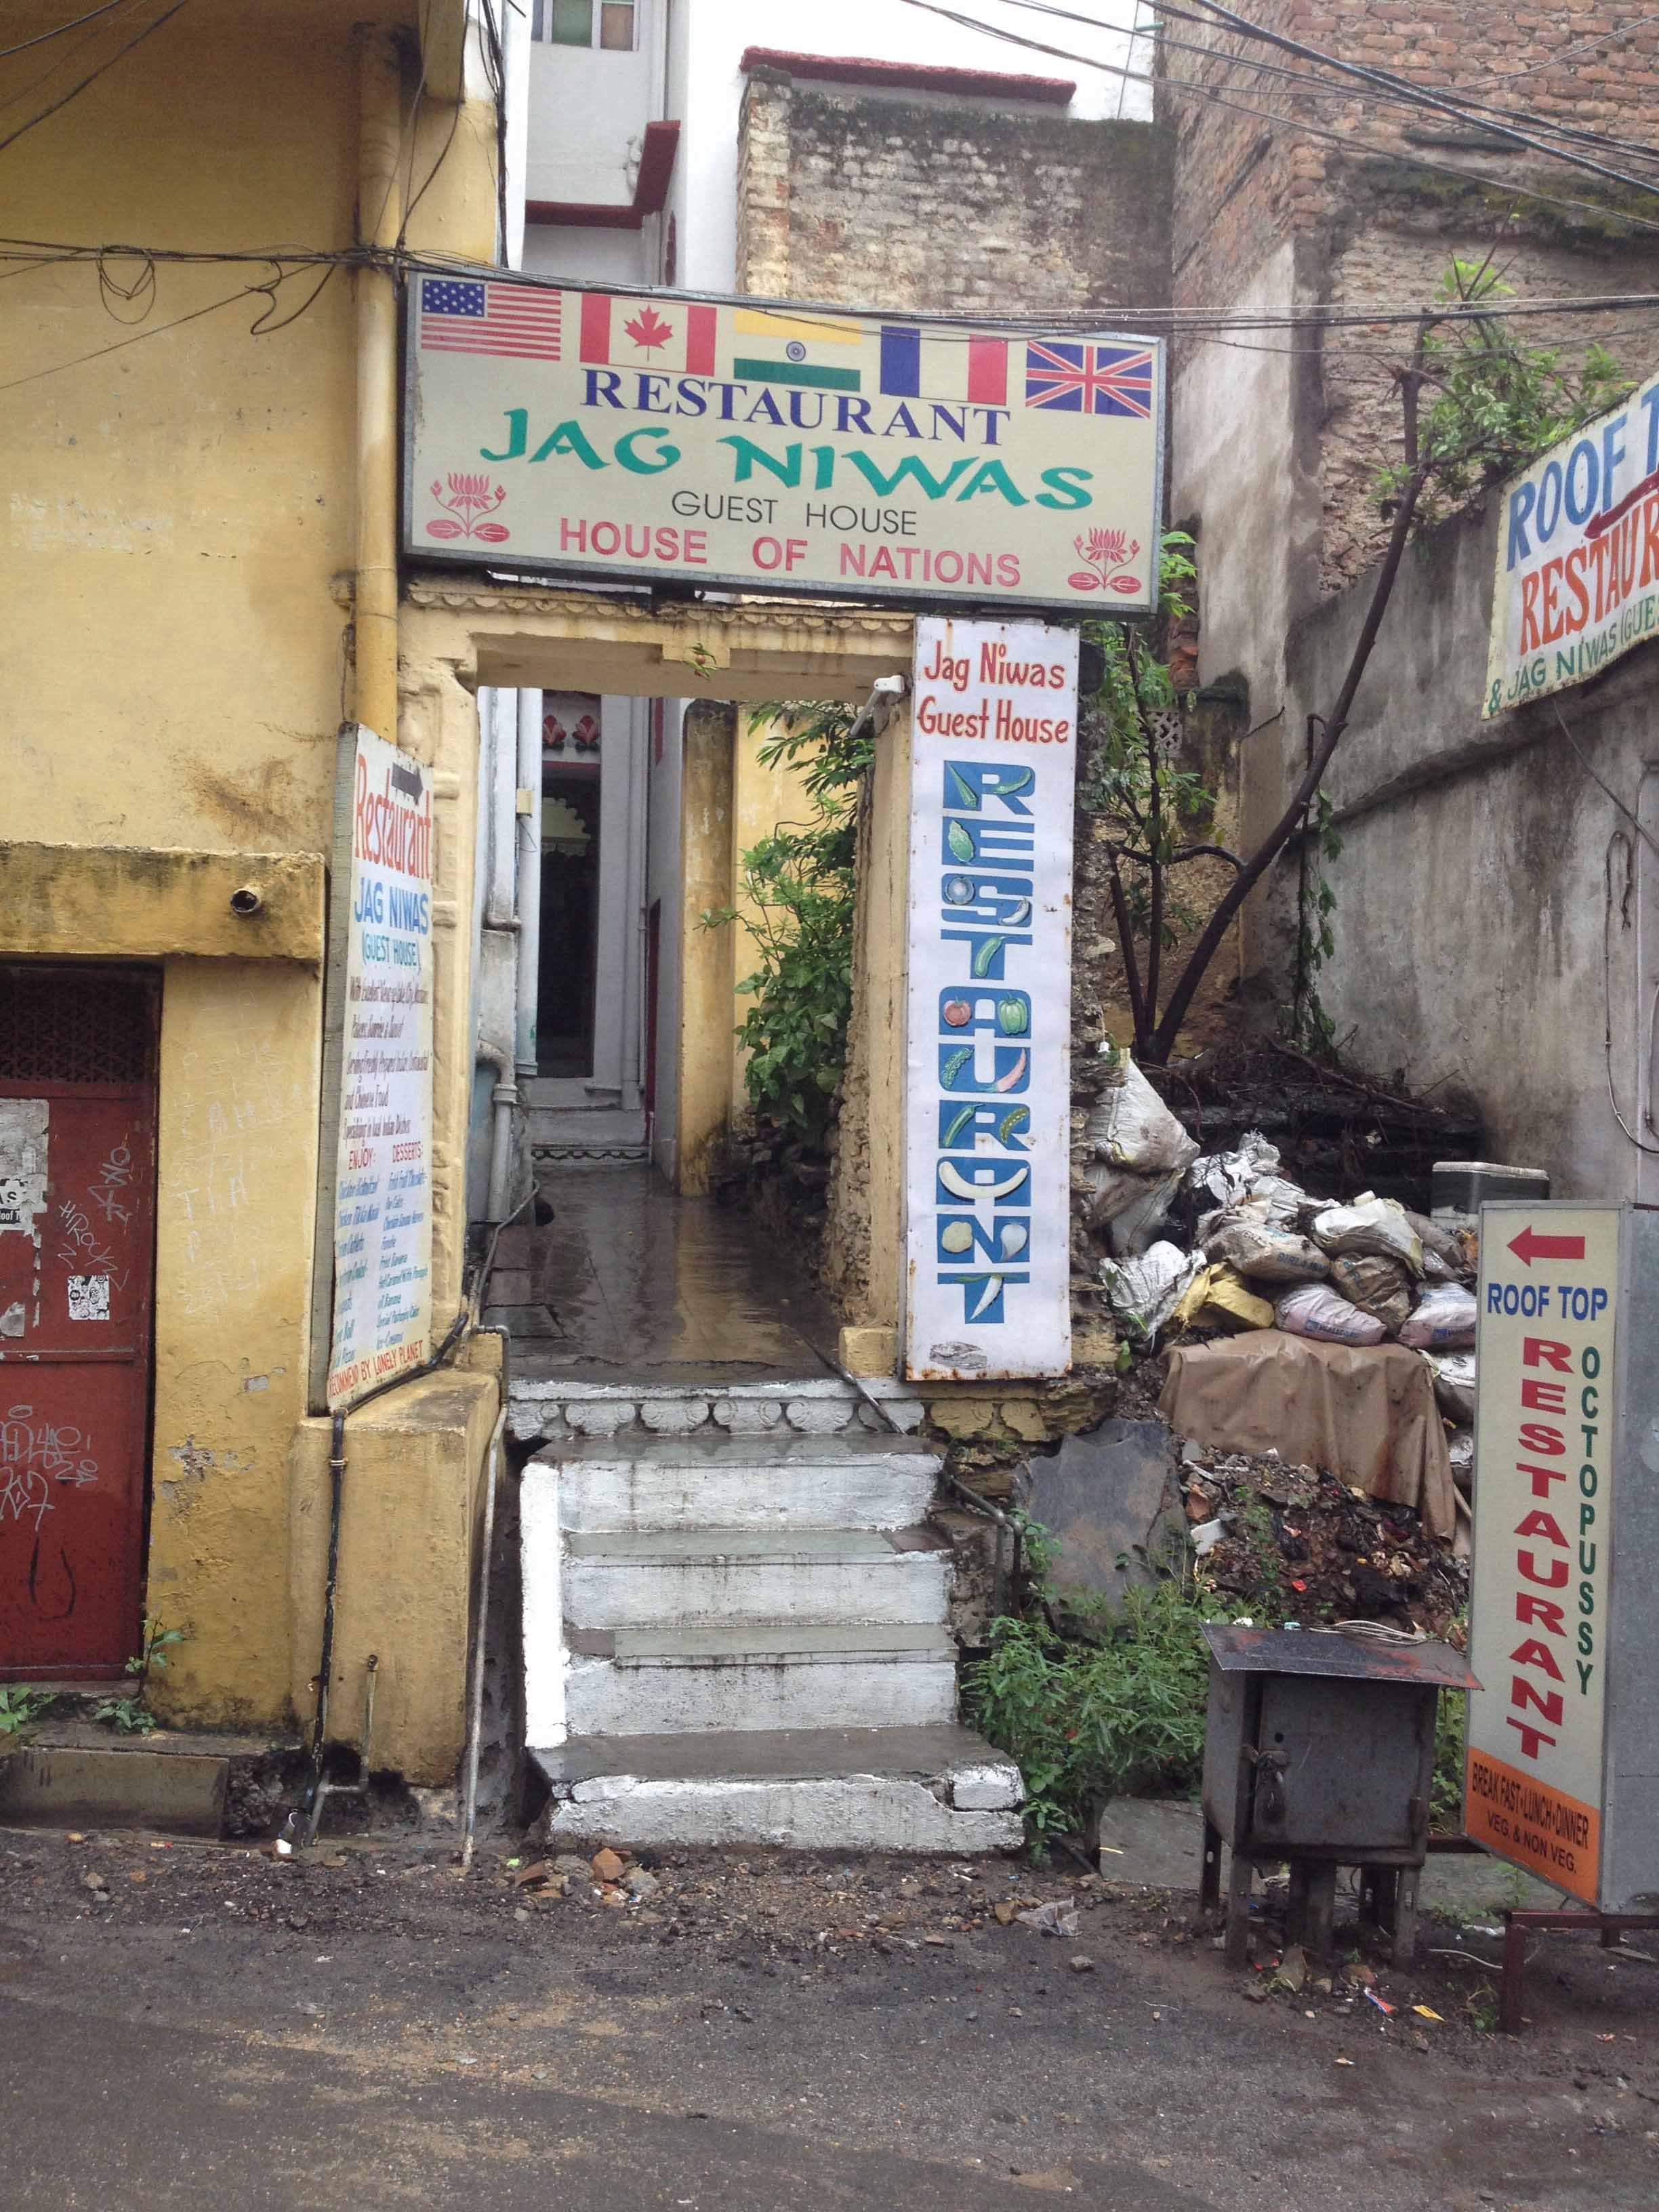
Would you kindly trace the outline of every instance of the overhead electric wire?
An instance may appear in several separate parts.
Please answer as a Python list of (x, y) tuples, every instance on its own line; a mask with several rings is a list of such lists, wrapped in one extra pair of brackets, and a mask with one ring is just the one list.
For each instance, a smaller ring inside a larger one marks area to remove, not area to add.
[(104, 0), (102, 4), (74, 19), (0, 50), (0, 63), (10, 58), (15, 55), (46, 43), (110, 13), (117, 8), (126, 3), (126, 0)]
[[(1466, 118), (1473, 128), (1486, 129), (1485, 115), (1491, 112), (1510, 124), (1522, 122), (1573, 141), (1659, 162), (1659, 147), (1561, 122), (1534, 110), (1516, 112), (1480, 101), (1468, 102), (1465, 88), (1400, 78), (1395, 72), (1382, 72), (1390, 82), (1365, 94), (1323, 81), (1306, 70), (1295, 70), (1242, 53), (1231, 53), (1216, 45), (1176, 38), (1160, 26), (1149, 33), (1139, 28), (1138, 0), (1135, 24), (1123, 35), (1129, 47), (1139, 38), (1150, 36), (1163, 47), (1223, 63), (1228, 71), (1239, 67), (1289, 83), (1316, 98), (1333, 99), (1351, 106), (1366, 100), (1384, 106), (1420, 106), (1415, 95), (1423, 92), (1458, 98), (1472, 109)], [(1054, 3), (1055, 0), (998, 0), (998, 3), (1095, 30), (1115, 28), (1097, 17)], [(1209, 28), (1211, 20), (1170, 0), (1145, 0), (1157, 17)], [(1656, 14), (1637, 18), (1620, 33), (1605, 34), (1603, 40), (1583, 42), (1587, 47), (1659, 21)], [(1171, 80), (1191, 86), (1195, 80)], [(1156, 76), (1142, 81), (1158, 82)]]
[(173, 3), (139, 31), (132, 38), (43, 110), (0, 139), (0, 153), (63, 109), (128, 54), (162, 27), (188, 4), (188, 0), (173, 0)]
[[(1175, 93), (1206, 100), (1215, 106), (1249, 116), (1274, 129), (1332, 143), (1345, 151), (1379, 156), (1467, 183), (1492, 181), (1449, 162), (1437, 161), (1407, 146), (1379, 146), (1338, 131), (1228, 98), (1194, 81), (1127, 70), (1122, 66), (1024, 36), (930, 0), (902, 0), (906, 4), (1015, 46), (1151, 85), (1162, 85)], [(1543, 191), (1534, 185), (1505, 179), (1503, 189), (1538, 204), (1589, 213), (1605, 222), (1609, 212), (1604, 204)], [(1620, 210), (1618, 217), (1639, 230), (1659, 230), (1659, 223)], [(1646, 192), (1656, 187), (1638, 179), (1626, 180)]]
[[(1358, 82), (1388, 90), (1411, 104), (1468, 124), (1478, 119), (1454, 100), (1365, 64), (1349, 62), (1315, 46), (1254, 23), (1220, 0), (1194, 0), (1194, 4), (1227, 26), (1238, 36), (1257, 40)], [(1611, 168), (1584, 155), (1553, 148), (1508, 124), (1491, 120), (1477, 125), (1529, 150), (1611, 181), (1650, 192), (1659, 192), (1659, 185)]]

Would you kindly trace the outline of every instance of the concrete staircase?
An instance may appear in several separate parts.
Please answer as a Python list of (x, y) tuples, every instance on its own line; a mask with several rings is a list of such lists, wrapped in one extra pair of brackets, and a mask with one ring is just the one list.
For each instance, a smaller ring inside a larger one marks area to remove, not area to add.
[(527, 1736), (531, 1753), (552, 1785), (549, 1837), (636, 1844), (678, 1842), (946, 1851), (1015, 1848), (1021, 1839), (1019, 1771), (956, 1722), (956, 1645), (945, 1626), (951, 1562), (948, 1546), (925, 1522), (941, 1461), (920, 1441), (858, 1429), (837, 1434), (632, 1436), (549, 1444), (526, 1467), (521, 1504)]

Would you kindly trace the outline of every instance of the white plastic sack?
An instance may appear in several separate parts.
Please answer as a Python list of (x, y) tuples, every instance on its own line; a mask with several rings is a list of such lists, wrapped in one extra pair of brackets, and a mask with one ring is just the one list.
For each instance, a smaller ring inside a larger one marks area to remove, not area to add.
[(1230, 1265), (1248, 1278), (1271, 1282), (1297, 1283), (1322, 1280), (1330, 1273), (1329, 1259), (1310, 1240), (1252, 1218), (1242, 1211), (1225, 1217), (1203, 1243), (1207, 1257)]
[(1315, 1242), (1333, 1256), (1346, 1255), (1390, 1257), (1402, 1261), (1415, 1277), (1423, 1274), (1422, 1246), (1401, 1206), (1365, 1192), (1346, 1206), (1328, 1207), (1313, 1220), (1310, 1231)]
[(1085, 1133), (1097, 1158), (1109, 1164), (1147, 1175), (1184, 1171), (1197, 1153), (1197, 1145), (1132, 1060), (1125, 1060), (1122, 1079), (1105, 1092), (1089, 1116)]
[(1398, 1331), (1401, 1341), (1428, 1351), (1461, 1349), (1474, 1345), (1478, 1308), (1474, 1295), (1462, 1284), (1434, 1285), (1425, 1290), (1416, 1308)]
[(1256, 1132), (1246, 1133), (1235, 1152), (1206, 1155), (1193, 1160), (1188, 1170), (1188, 1185), (1201, 1210), (1229, 1209), (1247, 1194), (1255, 1180), (1274, 1175), (1280, 1163), (1278, 1150)]
[(1099, 1273), (1114, 1315), (1150, 1343), (1170, 1317), (1181, 1296), (1204, 1264), (1200, 1255), (1187, 1255), (1173, 1243), (1160, 1241), (1138, 1258), (1101, 1261)]
[(1434, 1389), (1437, 1405), (1446, 1417), (1462, 1426), (1474, 1423), (1476, 1382), (1476, 1358), (1473, 1352), (1443, 1354), (1425, 1353), (1434, 1378)]
[(1090, 1195), (1085, 1205), (1085, 1223), (1092, 1229), (1108, 1228), (1113, 1252), (1121, 1256), (1145, 1250), (1165, 1220), (1182, 1178), (1179, 1170), (1152, 1177), (1097, 1163), (1084, 1172)]
[(1324, 1284), (1305, 1284), (1282, 1295), (1275, 1305), (1276, 1326), (1288, 1333), (1316, 1340), (1363, 1346), (1382, 1343), (1387, 1334), (1381, 1322), (1365, 1313)]
[(1248, 1200), (1252, 1206), (1261, 1206), (1269, 1224), (1277, 1228), (1293, 1229), (1297, 1226), (1298, 1215), (1306, 1202), (1306, 1194), (1297, 1185), (1277, 1175), (1268, 1174), (1257, 1176), (1249, 1186)]

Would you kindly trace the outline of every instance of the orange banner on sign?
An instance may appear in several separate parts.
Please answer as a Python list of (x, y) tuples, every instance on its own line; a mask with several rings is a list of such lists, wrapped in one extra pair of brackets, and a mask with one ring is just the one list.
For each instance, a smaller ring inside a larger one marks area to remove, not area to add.
[(1599, 1902), (1600, 1810), (1553, 1790), (1542, 1782), (1472, 1748), (1468, 1759), (1465, 1811), (1465, 1829), (1471, 1839), (1594, 1907)]

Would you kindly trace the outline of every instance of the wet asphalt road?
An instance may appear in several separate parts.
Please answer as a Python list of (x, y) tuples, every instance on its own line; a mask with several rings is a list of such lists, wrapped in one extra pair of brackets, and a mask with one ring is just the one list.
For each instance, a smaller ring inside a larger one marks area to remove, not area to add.
[(1426, 2052), (1401, 2021), (1244, 1997), (1206, 1942), (1186, 1942), (1146, 1900), (1091, 1899), (1079, 1938), (1054, 1942), (988, 1916), (1000, 1888), (1043, 1889), (994, 1861), (957, 1870), (871, 1863), (809, 1876), (696, 1861), (666, 1870), (648, 1914), (596, 1909), (591, 1890), (530, 1909), (496, 1863), (463, 1884), (442, 1855), (343, 1854), (298, 1869), (214, 1847), (148, 1858), (144, 1842), (0, 1835), (0, 2207), (222, 2212), (222, 2208), (560, 2207), (560, 2212), (777, 2212), (820, 2207), (976, 2212), (1064, 2197), (1111, 2212), (1652, 2212), (1659, 2200), (1659, 2074), (1652, 2032), (1658, 1972), (1608, 1969), (1591, 1951), (1537, 1978), (1540, 2028), (1524, 2049), (1445, 2023)]

